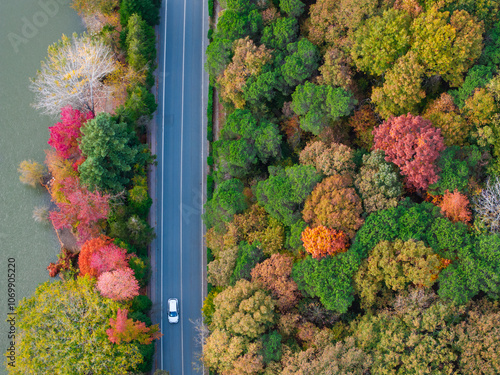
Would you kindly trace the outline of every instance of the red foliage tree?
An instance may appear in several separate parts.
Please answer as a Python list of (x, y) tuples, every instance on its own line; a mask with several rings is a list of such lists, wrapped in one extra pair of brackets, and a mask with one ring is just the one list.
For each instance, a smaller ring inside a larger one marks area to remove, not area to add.
[(132, 340), (136, 340), (142, 344), (149, 344), (154, 340), (159, 339), (162, 335), (159, 331), (158, 325), (147, 327), (144, 322), (135, 321), (132, 319), (127, 318), (128, 310), (118, 308), (116, 319), (110, 318), (109, 323), (110, 321), (111, 328), (107, 329), (106, 332), (110, 341), (116, 344), (120, 344), (122, 341), (127, 342), (131, 342)]
[(58, 253), (58, 260), (55, 264), (51, 262), (47, 268), (50, 277), (54, 277), (58, 275), (62, 270), (67, 270), (74, 266), (74, 262), (77, 255), (66, 249), (62, 247), (60, 255)]
[(414, 116), (409, 113), (398, 117), (391, 117), (373, 131), (374, 139), (374, 149), (381, 149), (385, 151), (387, 161), (395, 163), (400, 169), (405, 178), (407, 188), (425, 189), (431, 184), (438, 180), (438, 168), (434, 164), (439, 155), (439, 153), (445, 149), (440, 129), (432, 126), (431, 122), (419, 116)]
[(98, 291), (100, 292), (102, 296), (118, 301), (125, 301), (131, 299), (139, 294), (139, 284), (137, 280), (134, 276), (134, 271), (128, 267), (126, 268), (122, 268), (114, 271), (106, 272), (100, 275), (96, 286)]
[(89, 275), (93, 277), (97, 277), (98, 273), (97, 269), (93, 268), (91, 265), (91, 261), (92, 255), (100, 249), (108, 246), (112, 243), (112, 239), (108, 237), (104, 236), (100, 236), (100, 237), (87, 240), (83, 245), (79, 254), (78, 264), (80, 271), (80, 276)]
[(293, 259), (289, 256), (282, 254), (273, 254), (270, 258), (261, 263), (257, 264), (251, 272), (252, 277), (252, 281), (260, 285), (264, 288), (270, 290), (273, 295), (277, 300), (277, 304), (280, 311), (284, 313), (294, 307), (298, 301), (300, 295), (297, 284), (290, 277), (292, 271)]
[(83, 113), (78, 110), (74, 109), (70, 106), (66, 106), (61, 109), (61, 122), (56, 123), (53, 127), (49, 127), (50, 135), (48, 144), (55, 148), (59, 156), (67, 159), (75, 156), (78, 157), (82, 154), (79, 149), (77, 141), (81, 135), (80, 128), (86, 121), (93, 118), (93, 114), (91, 112)]
[(98, 220), (107, 218), (109, 211), (109, 203), (110, 196), (97, 191), (93, 192), (84, 187), (80, 186), (78, 177), (67, 177), (61, 183), (60, 191), (66, 199), (66, 201), (56, 202), (59, 210), (50, 212), (50, 218), (55, 228), (60, 229), (66, 227), (77, 231), (79, 243), (85, 242), (86, 240), (99, 234), (99, 229), (96, 225)]
[(452, 193), (447, 190), (446, 191), (440, 204), (441, 210), (443, 214), (453, 222), (461, 221), (468, 224), (472, 218), (471, 213), (469, 207), (469, 201), (466, 195), (462, 194), (456, 190)]
[(349, 246), (349, 237), (343, 231), (335, 230), (321, 225), (314, 228), (306, 227), (301, 236), (306, 251), (310, 253), (314, 258), (319, 259), (328, 255), (334, 255), (340, 252), (343, 252), (347, 250)]
[(99, 276), (103, 273), (122, 268), (128, 267), (128, 262), (129, 258), (126, 250), (117, 246), (113, 243), (108, 244), (108, 245), (101, 247), (91, 254), (90, 259), (90, 268), (97, 270), (97, 276)]

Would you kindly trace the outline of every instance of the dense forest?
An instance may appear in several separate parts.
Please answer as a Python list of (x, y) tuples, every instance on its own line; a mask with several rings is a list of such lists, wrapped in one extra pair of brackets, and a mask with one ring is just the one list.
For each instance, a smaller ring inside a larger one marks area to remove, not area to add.
[(217, 15), (213, 9), (206, 68), (209, 73), (216, 115), (209, 109), (210, 171), (204, 217), (207, 230), (209, 292), (202, 310), (207, 329), (202, 360), (213, 374), (500, 374), (500, 329), (500, 158), (500, 1), (491, 0), (224, 0)]

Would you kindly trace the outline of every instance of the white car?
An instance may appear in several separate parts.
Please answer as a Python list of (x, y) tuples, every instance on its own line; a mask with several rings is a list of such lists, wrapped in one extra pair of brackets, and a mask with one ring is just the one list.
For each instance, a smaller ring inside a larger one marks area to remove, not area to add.
[(178, 323), (179, 321), (179, 315), (178, 300), (175, 298), (171, 298), (169, 299), (168, 300), (168, 319), (169, 323)]

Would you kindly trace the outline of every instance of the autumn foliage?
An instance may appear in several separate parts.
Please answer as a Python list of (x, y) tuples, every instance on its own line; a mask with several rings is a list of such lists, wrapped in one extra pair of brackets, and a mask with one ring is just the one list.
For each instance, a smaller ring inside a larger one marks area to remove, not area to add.
[(452, 193), (447, 190), (446, 191), (440, 204), (442, 213), (453, 222), (457, 222), (460, 221), (466, 223), (470, 222), (472, 218), (469, 205), (469, 201), (466, 195), (462, 194), (456, 190)]
[(319, 259), (330, 254), (332, 256), (340, 252), (343, 252), (347, 250), (349, 246), (349, 237), (343, 232), (320, 225), (314, 228), (307, 227), (302, 233), (301, 237), (304, 244), (304, 247), (314, 258)]
[(76, 109), (74, 109), (70, 106), (66, 106), (61, 109), (61, 122), (56, 123), (53, 127), (49, 127), (50, 135), (48, 143), (50, 145), (56, 150), (59, 156), (66, 159), (81, 155), (77, 142), (81, 135), (80, 128), (88, 119), (92, 119), (93, 115), (91, 112), (83, 113)]
[(138, 295), (139, 295), (139, 284), (137, 280), (134, 276), (134, 271), (127, 267), (128, 268), (123, 268), (113, 271), (103, 273), (99, 276), (97, 284), (97, 289), (103, 296), (116, 301), (124, 301), (129, 300)]
[(72, 177), (63, 179), (60, 191), (66, 199), (66, 201), (58, 202), (59, 211), (53, 211), (49, 214), (53, 224), (56, 229), (69, 228), (76, 230), (79, 242), (82, 243), (93, 236), (98, 235), (100, 231), (96, 224), (98, 220), (107, 218), (109, 211), (109, 195), (102, 194), (98, 191), (92, 192), (80, 185), (78, 178)]
[(92, 255), (101, 249), (108, 246), (112, 243), (112, 239), (108, 237), (104, 236), (100, 236), (100, 237), (87, 240), (82, 246), (79, 256), (78, 263), (80, 271), (80, 276), (89, 275), (93, 277), (97, 277), (98, 273), (97, 269), (93, 268), (91, 264)]
[(434, 128), (431, 122), (419, 116), (414, 116), (409, 113), (398, 117), (391, 117), (381, 125), (374, 129), (374, 149), (381, 149), (385, 151), (386, 157), (386, 161), (392, 162), (398, 166), (405, 177), (405, 181), (408, 188), (425, 189), (431, 184), (436, 182), (439, 178), (437, 174), (438, 170), (434, 163), (439, 156), (439, 153), (445, 149), (440, 129)]
[(277, 299), (277, 305), (280, 311), (284, 313), (294, 307), (298, 301), (300, 296), (297, 285), (291, 278), (291, 274), (293, 263), (293, 259), (289, 256), (281, 254), (273, 254), (270, 258), (261, 263), (257, 264), (251, 272), (252, 278), (252, 282), (256, 283), (262, 287), (271, 291), (272, 295)]
[(305, 203), (303, 213), (303, 219), (309, 224), (314, 227), (322, 225), (334, 229), (341, 231), (353, 238), (356, 232), (364, 222), (361, 216), (363, 210), (361, 200), (352, 186), (353, 182), (351, 177), (347, 176), (334, 175), (325, 179), (317, 185)]
[(147, 328), (144, 322), (135, 321), (132, 319), (127, 318), (128, 310), (118, 308), (116, 319), (110, 318), (109, 321), (111, 328), (107, 329), (106, 332), (110, 341), (115, 344), (120, 344), (122, 341), (129, 342), (136, 340), (140, 343), (145, 345), (149, 344), (154, 340), (159, 339), (162, 335), (159, 331), (158, 324)]
[(102, 247), (101, 247), (91, 254), (90, 260), (90, 264), (91, 268), (96, 270), (98, 276), (105, 272), (128, 267), (128, 260), (127, 251), (124, 249), (117, 246), (113, 243), (111, 243)]

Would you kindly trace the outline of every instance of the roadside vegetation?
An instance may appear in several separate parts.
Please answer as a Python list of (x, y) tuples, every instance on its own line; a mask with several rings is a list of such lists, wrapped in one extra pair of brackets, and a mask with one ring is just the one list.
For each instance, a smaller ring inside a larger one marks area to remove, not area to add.
[(211, 144), (204, 219), (207, 230), (209, 292), (202, 309), (206, 330), (202, 360), (213, 374), (360, 374), (500, 374), (499, 298), (500, 294), (500, 80), (500, 2), (496, 0), (362, 0), (224, 0), (217, 15), (214, 2), (209, 2), (211, 21), (206, 67), (210, 75), (208, 138)]
[(155, 82), (153, 75), (156, 65), (156, 39), (154, 27), (159, 21), (160, 2), (155, 0), (74, 0), (73, 6), (85, 20), (88, 31), (81, 35), (65, 36), (48, 48), (48, 55), (31, 83), (35, 98), (34, 106), (45, 114), (61, 117), (50, 129), (49, 147), (44, 163), (23, 160), (19, 167), (21, 182), (46, 188), (51, 197), (51, 206), (34, 209), (34, 218), (38, 221), (52, 223), (62, 245), (58, 260), (47, 267), (50, 277), (59, 276), (61, 280), (48, 282), (39, 286), (33, 296), (20, 302), (16, 310), (20, 334), (17, 342), (16, 367), (8, 367), (9, 374), (141, 374), (151, 372), (155, 340), (162, 336), (157, 325), (152, 325), (149, 315), (153, 304), (146, 294), (150, 273), (148, 246), (156, 234), (147, 221), (152, 201), (148, 191), (148, 168), (155, 161), (147, 143), (147, 128), (156, 108), (155, 97), (150, 91)]

